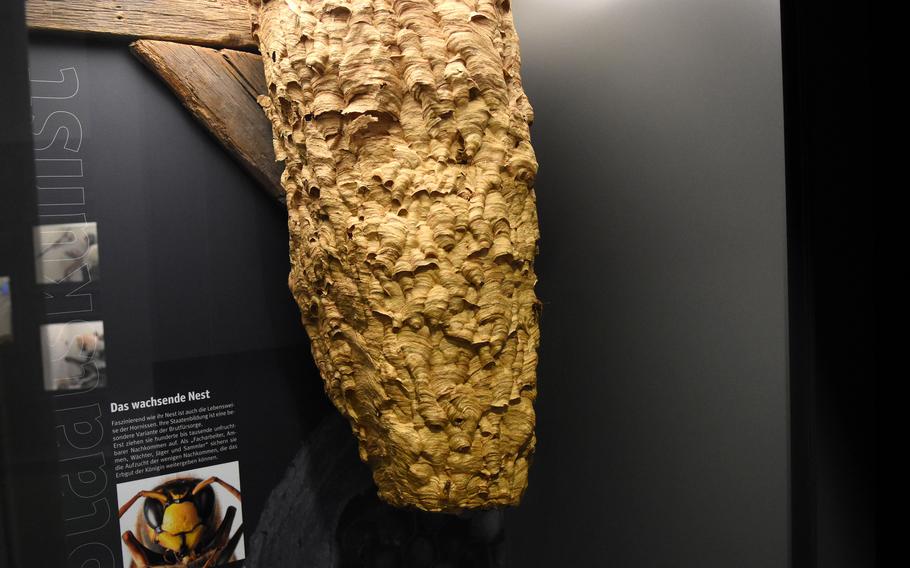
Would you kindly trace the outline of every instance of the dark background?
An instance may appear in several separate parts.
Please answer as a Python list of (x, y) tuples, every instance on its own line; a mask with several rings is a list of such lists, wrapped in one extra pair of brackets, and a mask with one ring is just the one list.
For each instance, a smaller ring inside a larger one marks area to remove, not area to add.
[[(507, 514), (507, 541), (511, 566), (872, 566), (875, 551), (871, 520), (875, 360), (863, 276), (872, 238), (845, 220), (865, 212), (849, 186), (859, 165), (843, 132), (834, 138), (835, 109), (848, 108), (863, 60), (852, 48), (827, 49), (847, 25), (848, 12), (831, 9), (821, 21), (784, 3), (784, 54), (777, 2), (615, 0), (554, 5), (542, 0), (525, 0), (514, 7), (522, 46), (524, 84), (538, 117), (531, 132), (541, 167), (537, 185), (542, 236), (538, 292), (544, 303), (540, 370), (539, 447), (525, 503)], [(109, 335), (110, 371), (128, 364), (141, 392), (161, 377), (230, 377), (246, 399), (245, 449), (265, 443), (272, 455), (246, 465), (256, 481), (244, 479), (245, 506), (262, 502), (316, 419), (329, 411), (284, 283), (287, 262), (283, 215), (120, 44), (68, 41), (90, 58), (96, 92), (86, 145), (97, 149), (92, 167), (110, 193), (98, 203), (106, 329)], [(21, 476), (6, 479), (6, 504), (53, 502), (44, 485), (23, 484), (15, 502), (8, 499)], [(26, 523), (5, 534), (14, 547), (40, 542)], [(289, 395), (276, 402), (263, 393), (268, 384)], [(18, 461), (29, 449), (24, 442), (6, 452)], [(21, 421), (2, 423), (7, 444)], [(145, 362), (123, 357), (130, 349), (145, 350)], [(29, 419), (41, 425), (40, 399)], [(4, 396), (15, 393), (6, 380), (4, 357)]]
[(515, 2), (515, 16), (522, 47), (522, 78), (537, 117), (531, 133), (540, 166), (537, 183), (541, 236), (539, 295), (544, 302), (539, 380), (539, 445), (526, 502), (507, 517), (514, 566), (785, 566), (788, 558), (787, 267), (783, 101), (778, 3), (726, 0), (566, 2), (556, 10), (545, 0)]
[(786, 1), (783, 6), (787, 149), (788, 219), (790, 270), (791, 410), (793, 565), (839, 568), (874, 565), (876, 557), (876, 525), (879, 458), (878, 447), (878, 310), (890, 301), (883, 291), (885, 256), (878, 253), (880, 227), (887, 226), (883, 205), (889, 201), (890, 184), (883, 177), (885, 107), (873, 97), (868, 9), (863, 4)]

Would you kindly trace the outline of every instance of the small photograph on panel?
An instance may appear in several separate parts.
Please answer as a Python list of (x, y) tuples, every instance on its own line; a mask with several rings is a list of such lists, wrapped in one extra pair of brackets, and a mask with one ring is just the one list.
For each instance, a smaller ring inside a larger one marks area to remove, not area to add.
[(148, 566), (202, 567), (229, 566), (245, 558), (239, 471), (238, 461), (188, 471), (118, 484), (117, 489), (121, 536), (123, 544), (123, 566), (133, 568)]
[(74, 321), (72, 322), (45, 325), (41, 327), (41, 339), (45, 390), (79, 390), (106, 386), (106, 360), (103, 321)]
[(35, 230), (35, 244), (36, 274), (38, 284), (83, 283), (100, 280), (99, 263), (98, 227), (96, 222), (52, 224), (37, 226)]
[(13, 339), (12, 328), (12, 303), (10, 289), (10, 280), (8, 276), (0, 276), (0, 344), (10, 343)]

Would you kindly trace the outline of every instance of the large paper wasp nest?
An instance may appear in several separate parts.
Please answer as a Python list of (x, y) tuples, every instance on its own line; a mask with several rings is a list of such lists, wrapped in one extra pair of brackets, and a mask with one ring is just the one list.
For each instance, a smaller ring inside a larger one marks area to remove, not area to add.
[(282, 179), (287, 198), (291, 265), (289, 285), (300, 308), (329, 397), (350, 422), (358, 439), (361, 458), (370, 464), (381, 498), (394, 505), (444, 511), (517, 504), (526, 488), (529, 463), (535, 448), (534, 414), (539, 312), (533, 264), (539, 235), (533, 186), (537, 165), (528, 136), (533, 113), (521, 86), (519, 48), (508, 0), (253, 0), (253, 27), (263, 53), (269, 96), (259, 99), (273, 125), (276, 155), (287, 164)]

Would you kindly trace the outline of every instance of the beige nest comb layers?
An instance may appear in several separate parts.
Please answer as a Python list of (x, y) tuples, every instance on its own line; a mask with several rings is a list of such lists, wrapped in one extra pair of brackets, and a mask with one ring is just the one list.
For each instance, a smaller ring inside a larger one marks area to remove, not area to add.
[(275, 152), (287, 165), (281, 180), (287, 196), (291, 265), (289, 283), (312, 343), (312, 350), (331, 400), (350, 421), (363, 459), (370, 464), (381, 498), (394, 505), (444, 511), (517, 504), (526, 488), (529, 463), (535, 448), (534, 415), (539, 312), (533, 264), (539, 235), (533, 186), (537, 165), (528, 135), (533, 113), (521, 86), (518, 42), (508, 0), (253, 0), (253, 30), (263, 54), (269, 95), (259, 99), (273, 125)]

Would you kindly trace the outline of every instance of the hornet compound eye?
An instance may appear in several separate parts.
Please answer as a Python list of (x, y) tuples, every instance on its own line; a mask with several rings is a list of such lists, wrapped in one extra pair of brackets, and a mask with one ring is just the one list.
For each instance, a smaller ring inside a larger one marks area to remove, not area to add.
[(209, 485), (198, 492), (193, 498), (200, 519), (205, 520), (212, 516), (214, 507), (215, 495), (213, 490)]
[(164, 507), (159, 501), (147, 498), (145, 500), (143, 509), (145, 518), (148, 525), (152, 528), (157, 530), (160, 529), (163, 521)]

